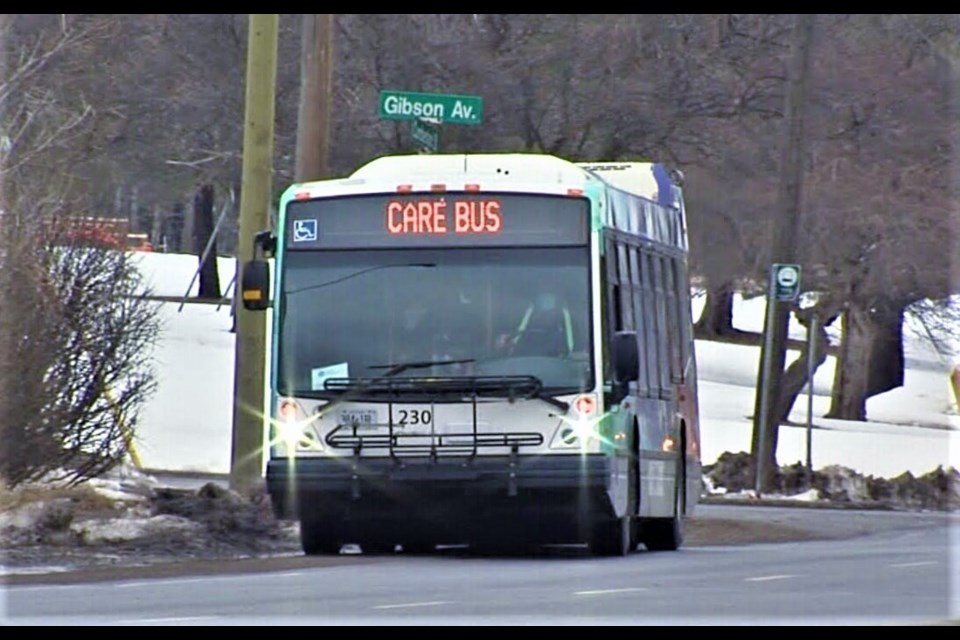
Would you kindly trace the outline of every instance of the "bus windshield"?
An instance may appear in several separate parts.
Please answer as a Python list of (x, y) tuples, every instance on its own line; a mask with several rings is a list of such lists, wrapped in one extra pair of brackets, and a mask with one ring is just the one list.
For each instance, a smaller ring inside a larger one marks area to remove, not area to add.
[(325, 382), (332, 378), (353, 378), (382, 376), (386, 365), (438, 362), (436, 366), (403, 368), (396, 376), (419, 377), (535, 375), (551, 393), (572, 393), (593, 388), (590, 299), (589, 254), (587, 246), (571, 247), (503, 247), (325, 250), (291, 251), (284, 258), (281, 297), (277, 385), (280, 394), (326, 397)]

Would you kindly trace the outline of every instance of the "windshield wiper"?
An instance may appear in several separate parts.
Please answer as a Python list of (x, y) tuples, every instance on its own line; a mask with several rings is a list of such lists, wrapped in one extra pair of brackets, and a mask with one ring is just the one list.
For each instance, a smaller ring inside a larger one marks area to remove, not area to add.
[(461, 359), (457, 360), (419, 361), (369, 366), (370, 369), (388, 369), (380, 378), (365, 379), (356, 387), (347, 387), (339, 391), (339, 395), (331, 400), (328, 404), (323, 407), (324, 412), (328, 411), (331, 407), (341, 403), (361, 396), (372, 388), (376, 386), (378, 382), (386, 378), (394, 376), (408, 369), (425, 368), (433, 366), (469, 363), (475, 362), (475, 359)]
[(570, 408), (570, 404), (557, 398), (553, 395), (540, 390), (539, 390), (534, 393), (532, 397), (542, 400), (560, 409), (566, 414)]
[(382, 377), (391, 377), (410, 369), (428, 368), (434, 366), (450, 365), (457, 364), (474, 363), (475, 359), (469, 359), (447, 360), (423, 361), (417, 361), (380, 365), (372, 365), (367, 368), (372, 369), (385, 369), (387, 370)]
[[(382, 378), (391, 377), (409, 369), (428, 368), (434, 366), (473, 363), (476, 359), (460, 359), (458, 360), (414, 361), (410, 362), (369, 366), (370, 369), (387, 369)], [(569, 411), (570, 406), (567, 402), (557, 399), (555, 395), (541, 391), (542, 381), (534, 376), (528, 376), (537, 382), (537, 388), (527, 395), (527, 397), (539, 399), (558, 408), (565, 413)]]

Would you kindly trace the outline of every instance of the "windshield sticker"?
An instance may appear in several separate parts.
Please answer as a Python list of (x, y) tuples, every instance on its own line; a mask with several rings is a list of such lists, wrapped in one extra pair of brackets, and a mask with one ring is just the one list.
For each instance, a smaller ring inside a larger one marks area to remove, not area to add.
[(345, 378), (349, 377), (348, 368), (348, 363), (344, 362), (318, 368), (313, 368), (311, 372), (311, 390), (316, 391), (324, 390), (324, 384), (326, 380), (333, 378)]
[(306, 220), (295, 220), (293, 230), (293, 242), (316, 242), (318, 234), (317, 227), (317, 219), (308, 219)]

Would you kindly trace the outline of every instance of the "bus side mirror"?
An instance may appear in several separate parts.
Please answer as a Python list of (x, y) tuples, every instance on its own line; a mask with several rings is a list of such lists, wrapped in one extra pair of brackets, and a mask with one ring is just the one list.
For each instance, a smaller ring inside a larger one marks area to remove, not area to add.
[(252, 311), (262, 311), (270, 307), (270, 270), (269, 263), (265, 260), (255, 260), (245, 262), (242, 269), (241, 280), (242, 301), (245, 309)]
[(631, 331), (616, 332), (613, 338), (611, 351), (614, 377), (616, 384), (625, 385), (630, 382), (638, 380), (639, 374), (639, 350), (636, 333)]
[(275, 256), (277, 243), (277, 239), (271, 230), (263, 230), (254, 235), (254, 256), (257, 256), (259, 250), (260, 255), (266, 258), (270, 258)]

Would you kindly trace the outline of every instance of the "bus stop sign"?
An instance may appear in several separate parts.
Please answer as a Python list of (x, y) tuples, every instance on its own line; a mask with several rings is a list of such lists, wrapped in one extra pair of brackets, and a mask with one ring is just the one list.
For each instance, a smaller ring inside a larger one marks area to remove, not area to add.
[(771, 283), (774, 294), (774, 298), (778, 301), (793, 301), (797, 299), (800, 289), (801, 266), (797, 264), (779, 264), (772, 264), (771, 275)]

